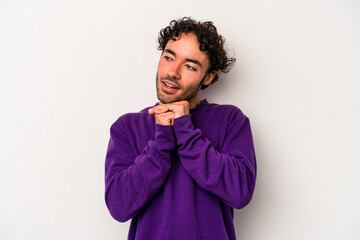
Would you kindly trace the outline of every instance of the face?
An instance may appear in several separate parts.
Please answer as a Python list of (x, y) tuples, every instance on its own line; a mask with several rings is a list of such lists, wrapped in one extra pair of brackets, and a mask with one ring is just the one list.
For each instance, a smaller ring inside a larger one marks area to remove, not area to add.
[(194, 34), (189, 33), (187, 34), (182, 34), (181, 37), (174, 40), (170, 40), (167, 44), (159, 60), (156, 79), (157, 91), (157, 97), (161, 103), (168, 103), (186, 100), (190, 102), (190, 108), (194, 107), (198, 101), (198, 94), (202, 84), (210, 84), (215, 74), (206, 74), (210, 63), (207, 54), (199, 50), (199, 45), (197, 38)]

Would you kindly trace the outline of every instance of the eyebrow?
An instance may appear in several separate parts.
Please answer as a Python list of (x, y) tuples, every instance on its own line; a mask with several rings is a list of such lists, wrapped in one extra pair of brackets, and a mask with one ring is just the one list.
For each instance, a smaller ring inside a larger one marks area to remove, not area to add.
[[(202, 67), (202, 65), (198, 60), (189, 58), (184, 59), (188, 62), (191, 62), (201, 67)], [(166, 52), (174, 56), (175, 57), (176, 57), (176, 53), (170, 49), (165, 49), (164, 52)]]

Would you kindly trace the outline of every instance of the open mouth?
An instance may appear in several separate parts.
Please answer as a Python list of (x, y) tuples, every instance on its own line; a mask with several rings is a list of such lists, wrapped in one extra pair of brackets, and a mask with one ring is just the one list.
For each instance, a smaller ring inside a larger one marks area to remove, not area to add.
[(167, 83), (168, 82), (162, 82), (168, 87), (177, 89), (179, 88), (175, 85)]
[(178, 86), (171, 82), (167, 81), (162, 81), (162, 90), (168, 93), (173, 93), (177, 92), (180, 88)]

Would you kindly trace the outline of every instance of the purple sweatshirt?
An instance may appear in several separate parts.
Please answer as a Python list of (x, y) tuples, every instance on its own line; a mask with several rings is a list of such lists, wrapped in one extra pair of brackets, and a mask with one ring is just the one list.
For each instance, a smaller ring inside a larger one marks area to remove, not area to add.
[(252, 136), (248, 118), (236, 106), (211, 104), (204, 100), (189, 112), (191, 113), (175, 119), (173, 126), (166, 126), (155, 124), (154, 116), (149, 114), (147, 108), (137, 113), (131, 113), (121, 116), (112, 126), (110, 130), (110, 139), (105, 164), (105, 201), (112, 216), (120, 222), (124, 222), (132, 218), (128, 239), (147, 240), (175, 240), (179, 239), (190, 240), (215, 240), (236, 239), (233, 221), (233, 208), (241, 208), (247, 205), (252, 197), (255, 185), (256, 173), (256, 163)]

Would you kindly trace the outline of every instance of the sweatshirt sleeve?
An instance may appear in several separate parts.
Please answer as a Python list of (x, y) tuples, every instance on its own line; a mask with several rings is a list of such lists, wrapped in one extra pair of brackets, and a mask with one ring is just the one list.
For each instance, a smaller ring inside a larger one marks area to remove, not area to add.
[(106, 156), (105, 165), (105, 202), (112, 216), (119, 221), (124, 222), (137, 215), (142, 208), (156, 195), (168, 176), (171, 165), (171, 153), (175, 148), (175, 140), (172, 126), (155, 125), (155, 139), (150, 141), (140, 154), (136, 156), (127, 133), (125, 123), (119, 120), (113, 124), (110, 130), (110, 139)]
[(227, 122), (225, 121), (219, 124), (228, 124), (223, 145), (221, 148), (221, 152), (214, 148), (211, 142), (203, 136), (200, 130), (194, 128), (190, 115), (186, 115), (174, 120), (174, 125), (175, 134), (177, 139), (178, 153), (183, 166), (186, 170), (201, 187), (219, 197), (225, 204), (238, 209), (247, 205), (250, 201), (254, 191), (256, 175), (256, 163), (252, 135), (248, 118), (239, 110), (231, 114)]

